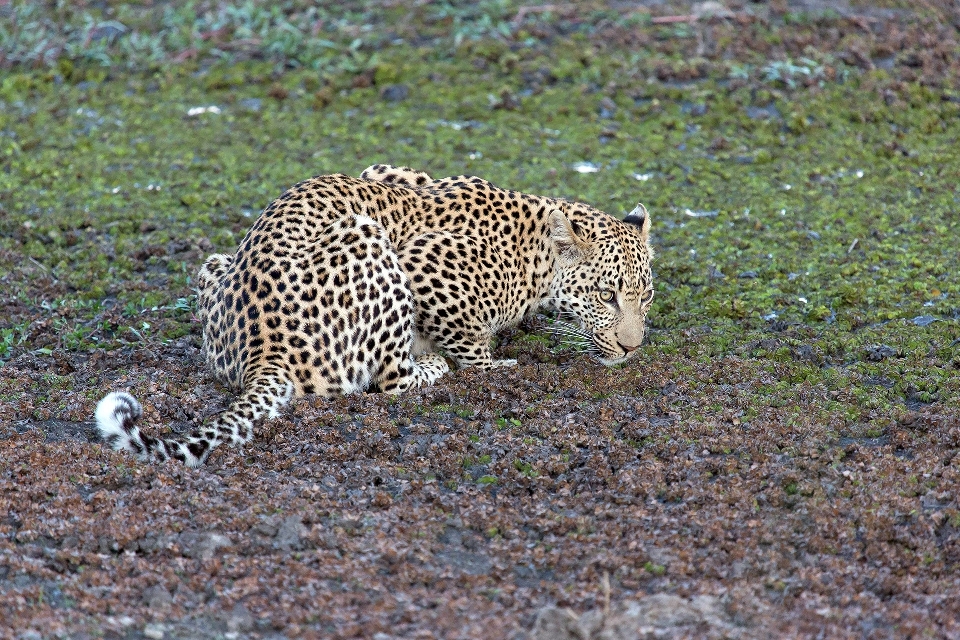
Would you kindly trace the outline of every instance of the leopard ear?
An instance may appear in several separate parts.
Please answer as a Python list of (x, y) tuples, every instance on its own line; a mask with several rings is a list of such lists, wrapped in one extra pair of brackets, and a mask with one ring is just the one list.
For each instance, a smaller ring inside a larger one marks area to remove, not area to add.
[(579, 254), (586, 248), (586, 242), (578, 236), (574, 226), (561, 209), (555, 209), (550, 212), (550, 223), (551, 237), (562, 253), (571, 252)]
[(637, 226), (640, 230), (642, 238), (646, 241), (649, 237), (650, 225), (650, 217), (644, 205), (640, 203), (629, 213), (624, 217), (623, 222)]

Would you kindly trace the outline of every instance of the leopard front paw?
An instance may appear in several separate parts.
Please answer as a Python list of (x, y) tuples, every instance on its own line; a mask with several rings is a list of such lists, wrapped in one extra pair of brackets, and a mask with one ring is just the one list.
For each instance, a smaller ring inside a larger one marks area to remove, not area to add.
[(424, 382), (424, 384), (433, 384), (446, 373), (450, 370), (449, 365), (443, 357), (435, 353), (427, 353), (419, 355), (415, 358), (416, 366), (421, 370)]

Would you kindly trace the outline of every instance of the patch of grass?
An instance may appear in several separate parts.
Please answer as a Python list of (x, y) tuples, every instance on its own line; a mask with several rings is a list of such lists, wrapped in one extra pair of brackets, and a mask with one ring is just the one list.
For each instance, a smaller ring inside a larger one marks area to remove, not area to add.
[[(130, 258), (144, 243), (166, 249), (169, 243), (198, 243), (204, 235), (215, 238), (214, 250), (233, 250), (255, 213), (286, 186), (312, 173), (358, 170), (380, 160), (420, 166), (436, 174), (477, 173), (507, 186), (585, 200), (618, 215), (642, 198), (655, 219), (658, 294), (649, 318), (655, 328), (675, 330), (710, 322), (726, 340), (716, 346), (722, 353), (739, 332), (797, 322), (831, 334), (895, 319), (907, 323), (919, 316), (951, 319), (960, 288), (948, 269), (958, 224), (949, 213), (956, 202), (944, 182), (930, 178), (957, 171), (956, 159), (946, 152), (955, 136), (957, 106), (919, 88), (919, 101), (902, 110), (876, 106), (875, 122), (852, 122), (848, 116), (862, 105), (862, 92), (852, 85), (830, 85), (815, 97), (770, 93), (780, 113), (802, 112), (812, 124), (797, 132), (745, 115), (757, 98), (707, 82), (690, 88), (643, 87), (661, 103), (657, 113), (626, 104), (609, 120), (619, 128), (615, 146), (598, 141), (608, 123), (597, 116), (601, 96), (585, 95), (586, 115), (569, 110), (569, 93), (579, 91), (575, 83), (551, 87), (524, 99), (516, 112), (489, 109), (484, 97), (500, 85), (499, 72), (476, 79), (459, 59), (435, 65), (449, 74), (442, 85), (431, 84), (422, 73), (409, 76), (414, 98), (397, 104), (379, 100), (374, 89), (346, 89), (321, 111), (312, 111), (305, 94), (277, 101), (249, 80), (260, 73), (254, 61), (235, 67), (244, 85), (210, 89), (211, 70), (195, 78), (174, 72), (157, 80), (132, 77), (91, 87), (59, 86), (39, 75), (7, 89), (4, 111), (0, 125), (10, 143), (0, 183), (6, 210), (3, 246), (26, 253), (76, 290), (73, 300), (95, 302), (116, 295), (129, 315), (168, 307), (189, 293), (183, 274), (185, 261), (160, 258), (153, 267)], [(702, 117), (685, 114), (679, 106), (686, 101), (706, 101), (710, 108)], [(187, 117), (189, 105), (222, 104), (223, 113)], [(578, 174), (569, 168), (582, 159), (602, 167), (597, 174)], [(617, 68), (620, 62), (596, 54), (588, 64), (599, 69)], [(309, 74), (294, 70), (283, 81), (306, 87)], [(888, 141), (910, 150), (910, 156), (886, 156)], [(770, 160), (743, 164), (739, 159), (763, 150)], [(727, 149), (710, 150), (717, 135), (725, 138)], [(718, 211), (715, 217), (691, 217), (687, 211)], [(261, 100), (258, 111), (242, 106), (249, 99)], [(923, 330), (936, 335), (945, 325), (935, 323)], [(263, 164), (263, 156), (295, 160)], [(917, 209), (930, 214), (913, 220)]]
[(21, 323), (20, 325), (0, 329), (0, 364), (9, 357), (15, 347), (23, 343), (26, 338), (26, 323)]
[(533, 478), (537, 477), (539, 474), (530, 463), (516, 458), (513, 463), (514, 468), (524, 477)]
[(469, 468), (477, 466), (488, 465), (491, 461), (491, 457), (489, 454), (485, 454), (478, 457), (468, 456), (464, 458), (463, 463), (463, 468)]

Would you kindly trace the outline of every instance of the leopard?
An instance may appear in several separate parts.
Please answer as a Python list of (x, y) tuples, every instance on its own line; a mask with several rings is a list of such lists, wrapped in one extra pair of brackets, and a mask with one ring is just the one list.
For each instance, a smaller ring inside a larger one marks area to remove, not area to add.
[(645, 321), (653, 299), (651, 217), (642, 203), (620, 219), (584, 203), (501, 188), (479, 177), (462, 175), (435, 179), (416, 169), (375, 163), (355, 178), (344, 174), (320, 175), (293, 185), (264, 209), (233, 253), (209, 255), (197, 273), (197, 318), (202, 328), (202, 355), (213, 377), (237, 393), (227, 409), (187, 434), (158, 437), (141, 432), (136, 423), (143, 413), (140, 403), (126, 391), (111, 392), (99, 402), (95, 415), (100, 438), (115, 450), (127, 451), (143, 462), (175, 459), (191, 467), (201, 466), (220, 443), (241, 446), (251, 441), (257, 423), (275, 417), (296, 398), (312, 395), (327, 398), (365, 391), (397, 394), (436, 383), (453, 365), (486, 370), (517, 365), (516, 359), (493, 359), (491, 344), (497, 334), (544, 309), (556, 311), (557, 327), (587, 344), (586, 351), (605, 366), (618, 365), (635, 356), (645, 337)]

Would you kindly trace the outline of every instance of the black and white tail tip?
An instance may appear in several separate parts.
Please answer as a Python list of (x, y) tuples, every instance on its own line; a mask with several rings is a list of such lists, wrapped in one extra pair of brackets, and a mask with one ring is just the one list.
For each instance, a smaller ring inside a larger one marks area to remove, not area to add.
[(112, 392), (106, 396), (98, 403), (95, 414), (98, 432), (105, 443), (115, 450), (126, 450), (139, 455), (144, 452), (144, 448), (140, 440), (138, 431), (134, 423), (142, 414), (141, 404), (130, 394), (122, 392)]

